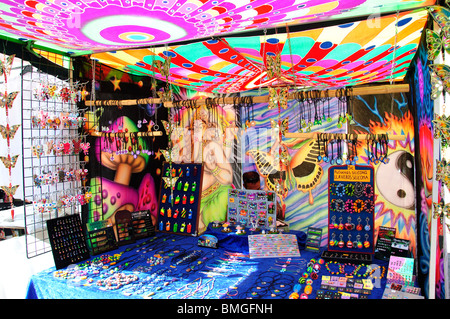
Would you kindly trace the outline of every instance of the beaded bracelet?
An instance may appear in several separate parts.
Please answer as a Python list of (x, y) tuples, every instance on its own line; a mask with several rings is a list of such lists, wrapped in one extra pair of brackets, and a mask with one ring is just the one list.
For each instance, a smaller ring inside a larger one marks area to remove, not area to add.
[[(367, 277), (371, 270), (372, 269), (370, 265), (360, 264), (355, 270), (353, 274), (358, 277)], [(366, 267), (366, 269), (365, 273), (359, 273), (360, 269), (364, 268), (362, 267)]]
[(367, 201), (366, 199), (364, 203), (366, 211), (366, 212), (371, 213), (374, 209), (375, 208), (373, 200), (369, 199), (367, 199)]
[(354, 213), (353, 202), (353, 200), (349, 199), (347, 199), (345, 203), (345, 211), (348, 213)]
[(345, 210), (345, 202), (341, 199), (336, 199), (334, 203), (335, 207), (334, 206), (335, 211), (340, 212), (344, 212)]
[[(347, 277), (348, 276), (352, 276), (355, 272), (357, 268), (357, 266), (353, 264), (347, 263), (343, 264), (340, 264), (339, 269), (341, 274), (343, 274)], [(345, 267), (348, 267), (346, 266), (354, 267), (353, 269), (350, 273), (346, 273), (345, 271)]]
[[(371, 278), (378, 279), (382, 279), (384, 276), (386, 269), (384, 266), (378, 266), (374, 268), (369, 272), (368, 276), (372, 276), (373, 277)], [(377, 269), (381, 269), (381, 273), (379, 277), (375, 276), (373, 276), (372, 275)]]
[[(337, 275), (341, 273), (340, 266), (337, 261), (330, 261), (325, 264), (325, 266), (329, 273), (333, 275)], [(329, 266), (331, 264), (337, 264), (339, 268), (338, 267), (338, 271), (332, 271)]]
[(335, 190), (336, 196), (343, 197), (345, 194), (345, 189), (344, 184), (340, 183), (335, 187)]
[(329, 189), (330, 195), (335, 196), (336, 194), (336, 185), (335, 183), (331, 183), (329, 187)]
[(364, 185), (360, 182), (356, 182), (354, 186), (354, 196), (359, 198), (360, 197), (363, 195), (364, 191)]
[(345, 194), (348, 196), (353, 196), (355, 191), (355, 187), (354, 184), (350, 183), (349, 183), (345, 185)]
[(374, 192), (373, 188), (371, 184), (366, 184), (365, 188), (364, 189), (364, 195), (369, 198), (373, 197)]
[(356, 213), (360, 213), (364, 210), (365, 206), (365, 204), (363, 200), (359, 199), (358, 199), (353, 202), (353, 209)]

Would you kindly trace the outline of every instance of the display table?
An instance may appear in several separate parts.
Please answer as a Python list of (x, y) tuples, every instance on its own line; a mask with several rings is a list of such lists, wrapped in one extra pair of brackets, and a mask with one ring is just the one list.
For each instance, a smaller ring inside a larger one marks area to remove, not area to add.
[[(99, 299), (131, 298), (177, 299), (287, 299), (297, 289), (301, 295), (306, 284), (298, 285), (300, 279), (308, 270), (308, 263), (313, 259), (319, 261), (321, 252), (312, 252), (304, 250), (306, 239), (305, 233), (297, 231), (288, 232), (296, 235), (301, 257), (249, 258), (248, 234), (238, 236), (234, 233), (224, 233), (219, 229), (208, 228), (206, 233), (215, 236), (218, 240), (218, 249), (197, 246), (198, 237), (194, 237), (162, 233), (157, 232), (155, 236), (143, 239), (102, 255), (95, 256), (84, 262), (57, 271), (54, 266), (31, 277), (26, 298)], [(321, 287), (321, 277), (330, 275), (323, 263), (316, 279), (311, 281), (312, 291), (308, 299), (316, 298), (316, 293)], [(377, 283), (367, 298), (380, 299), (383, 293), (386, 277)]]

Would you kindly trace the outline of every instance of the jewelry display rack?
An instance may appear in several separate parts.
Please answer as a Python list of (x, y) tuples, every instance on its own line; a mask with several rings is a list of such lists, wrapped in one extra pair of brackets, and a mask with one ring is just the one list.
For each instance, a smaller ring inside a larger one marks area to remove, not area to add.
[[(81, 207), (79, 196), (85, 196), (86, 190), (79, 172), (85, 172), (85, 162), (80, 160), (80, 150), (79, 145), (83, 140), (80, 135), (79, 128), (83, 118), (77, 107), (80, 91), (70, 80), (71, 72), (71, 66), (65, 71), (56, 65), (42, 58), (43, 63), (36, 63), (32, 66), (23, 67), (21, 78), (22, 83), (21, 92), (22, 105), (23, 163), (23, 191), (25, 204), (24, 211), (25, 218), (27, 257), (29, 258), (43, 254), (52, 250), (47, 229), (47, 220), (80, 213)], [(48, 70), (53, 70), (58, 77), (52, 75)], [(60, 74), (66, 72), (65, 76)], [(70, 118), (66, 118), (67, 113)]]

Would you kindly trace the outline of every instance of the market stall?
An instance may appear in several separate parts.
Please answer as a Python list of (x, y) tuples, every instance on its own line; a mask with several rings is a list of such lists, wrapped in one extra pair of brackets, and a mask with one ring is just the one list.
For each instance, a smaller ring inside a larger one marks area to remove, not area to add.
[[(450, 9), (438, 1), (389, 1), (381, 5), (373, 1), (305, 1), (300, 4), (289, 1), (250, 2), (224, 1), (85, 2), (81, 1), (51, 2), (21, 1), (0, 4), (0, 11), (9, 21), (0, 20), (0, 35), (22, 49), (14, 55), (5, 43), (5, 57), (0, 67), (4, 91), (2, 105), (7, 119), (1, 127), (6, 153), (0, 154), (7, 173), (0, 180), (9, 200), (18, 194), (29, 203), (22, 208), (28, 258), (51, 253), (55, 266), (31, 276), (27, 298), (270, 299), (350, 299), (445, 298), (446, 222), (448, 211), (445, 190), (448, 174), (445, 152), (448, 147), (448, 119), (445, 108), (447, 90), (446, 41)], [(20, 68), (21, 91), (11, 89), (9, 75), (15, 57), (31, 63)], [(20, 158), (22, 170), (19, 181), (13, 169)], [(9, 209), (11, 222), (18, 219), (13, 203)], [(21, 109), (20, 124), (11, 114)], [(21, 143), (21, 152), (11, 146)], [(21, 138), (13, 138), (21, 127)]]

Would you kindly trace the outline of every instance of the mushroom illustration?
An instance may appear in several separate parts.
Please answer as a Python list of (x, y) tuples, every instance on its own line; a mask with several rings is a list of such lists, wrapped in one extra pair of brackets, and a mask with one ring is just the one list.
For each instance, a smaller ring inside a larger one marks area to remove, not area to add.
[[(129, 185), (132, 174), (142, 172), (147, 164), (150, 156), (144, 151), (147, 147), (145, 141), (140, 137), (127, 136), (123, 139), (116, 137), (110, 139), (107, 137), (103, 137), (97, 140), (96, 148), (95, 150), (97, 158), (105, 167), (116, 171), (114, 181), (117, 183), (124, 185)], [(117, 119), (110, 127), (110, 132), (116, 132), (131, 133), (139, 131), (136, 125), (130, 118), (124, 116)]]

